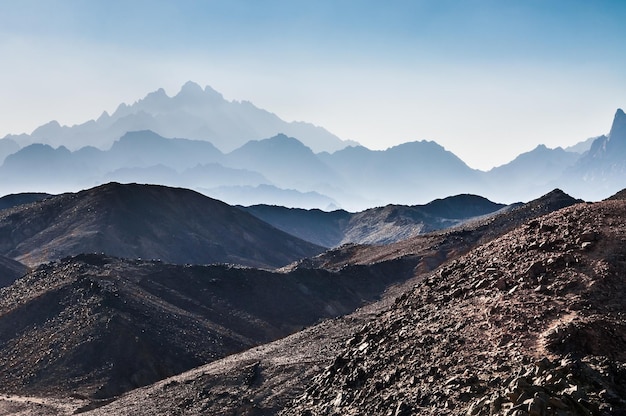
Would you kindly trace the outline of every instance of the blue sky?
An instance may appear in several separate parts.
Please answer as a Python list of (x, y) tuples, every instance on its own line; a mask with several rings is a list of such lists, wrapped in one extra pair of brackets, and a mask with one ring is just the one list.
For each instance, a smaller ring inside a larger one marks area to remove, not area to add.
[(370, 148), (380, 149), (411, 140), (435, 140), (474, 167), (484, 169), (501, 164), (541, 143), (551, 147), (572, 145), (588, 137), (608, 132), (615, 109), (626, 106), (626, 1), (531, 0), (454, 0), (374, 1), (363, 0), (271, 1), (236, 0), (210, 1), (156, 1), (0, 0), (0, 52), (2, 59), (0, 78), (0, 134), (28, 132), (52, 119), (70, 125), (98, 117), (103, 110), (113, 111), (120, 102), (131, 103), (162, 86), (171, 96), (188, 80), (214, 87), (228, 99), (247, 100), (288, 120), (304, 120), (323, 126), (342, 138), (356, 140)]

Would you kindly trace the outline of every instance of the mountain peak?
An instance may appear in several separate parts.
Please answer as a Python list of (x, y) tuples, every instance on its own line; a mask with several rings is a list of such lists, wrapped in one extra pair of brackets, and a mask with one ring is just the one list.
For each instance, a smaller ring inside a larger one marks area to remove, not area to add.
[(179, 95), (182, 94), (199, 94), (203, 93), (203, 91), (202, 87), (198, 84), (192, 81), (187, 81), (181, 88)]
[(626, 115), (621, 108), (616, 111), (611, 129), (608, 137), (612, 140), (619, 138), (618, 140), (622, 140), (626, 141)]
[(224, 100), (222, 95), (211, 87), (207, 86), (203, 89), (200, 85), (192, 81), (187, 81), (182, 87), (179, 93), (173, 98), (178, 99), (182, 99), (189, 103), (196, 103), (202, 105), (202, 104), (219, 102)]

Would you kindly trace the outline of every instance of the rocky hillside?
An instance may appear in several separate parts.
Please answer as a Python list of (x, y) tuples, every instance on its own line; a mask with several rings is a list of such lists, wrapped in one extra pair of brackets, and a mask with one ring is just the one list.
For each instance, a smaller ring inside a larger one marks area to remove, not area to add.
[[(521, 208), (456, 230), (422, 237), (414, 246), (413, 256), (429, 252), (419, 264), (402, 262), (412, 253), (409, 245), (402, 246), (403, 251), (378, 253), (382, 256), (378, 263), (371, 256), (369, 265), (348, 265), (329, 275), (336, 279), (346, 273), (358, 280), (378, 269), (377, 277), (397, 275), (407, 266), (415, 277), (390, 289), (382, 299), (341, 318), (328, 320), (275, 342), (259, 346), (106, 401), (66, 401), (63, 408), (57, 401), (59, 394), (42, 398), (37, 390), (18, 390), (37, 397), (3, 396), (0, 408), (27, 414), (67, 414), (79, 409), (93, 415), (128, 414), (140, 415), (203, 414), (248, 415), (341, 415), (345, 414), (400, 415), (422, 414), (443, 415), (618, 415), (626, 413), (626, 372), (623, 279), (626, 268), (626, 202), (619, 200), (591, 204), (579, 203), (557, 190)], [(454, 252), (452, 240), (457, 240), (459, 250)], [(434, 272), (431, 268), (449, 259)], [(565, 208), (543, 215), (561, 206)]]
[(444, 415), (618, 415), (626, 413), (626, 358), (623, 352), (626, 345), (625, 306), (621, 295), (625, 288), (626, 252), (622, 241), (626, 238), (626, 203), (620, 200), (590, 204), (577, 204), (528, 222), (431, 272), (416, 276), (403, 290), (342, 319), (328, 321), (294, 335), (133, 392), (89, 414), (168, 414), (179, 411), (185, 414), (308, 415), (404, 415), (421, 414)]
[(0, 210), (9, 208), (42, 200), (53, 195), (42, 193), (20, 193), (18, 194), (11, 194), (1, 197), (0, 198)]
[(76, 394), (94, 399), (105, 399), (246, 349), (294, 333), (323, 319), (350, 313), (365, 302), (376, 300), (387, 286), (398, 281), (396, 275), (382, 275), (358, 269), (335, 273), (319, 270), (300, 270), (287, 274), (221, 265), (208, 266), (170, 265), (155, 261), (125, 260), (98, 254), (87, 254), (40, 266), (10, 286), (0, 290), (0, 381), (2, 393), (61, 396)]
[(60, 195), (36, 202), (0, 211), (0, 254), (31, 265), (82, 253), (94, 252), (129, 258), (159, 259), (166, 262), (203, 264), (221, 262), (271, 268), (282, 266), (300, 258), (320, 253), (324, 249), (289, 235), (236, 208), (189, 190), (149, 185), (111, 183), (84, 191)]
[(347, 265), (374, 265), (378, 267), (392, 263), (403, 263), (402, 270), (410, 274), (429, 271), (450, 259), (465, 253), (475, 246), (499, 236), (521, 225), (527, 221), (560, 209), (584, 201), (571, 197), (558, 188), (541, 197), (520, 206), (510, 206), (493, 214), (469, 220), (458, 226), (443, 230), (413, 237), (396, 243), (384, 245), (365, 245), (349, 244), (328, 251), (315, 257), (302, 259), (283, 268), (288, 271), (294, 268), (321, 268), (329, 270), (340, 270)]
[(580, 204), (533, 221), (474, 250), (418, 281), (414, 288), (396, 299), (396, 303), (351, 336), (326, 369), (318, 374), (300, 397), (290, 404), (283, 414), (403, 414), (462, 415), (624, 414), (626, 410), (626, 326), (624, 322), (625, 305), (622, 295), (626, 287), (626, 251), (623, 242), (626, 237), (626, 203), (610, 201), (591, 205)]
[(18, 278), (26, 274), (28, 270), (28, 267), (16, 261), (6, 257), (0, 255), (0, 287), (8, 286), (14, 282)]

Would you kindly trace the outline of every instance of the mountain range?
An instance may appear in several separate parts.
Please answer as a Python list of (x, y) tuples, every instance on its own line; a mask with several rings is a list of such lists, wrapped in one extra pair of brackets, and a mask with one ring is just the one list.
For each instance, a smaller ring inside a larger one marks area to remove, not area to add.
[(161, 89), (130, 105), (122, 105), (112, 114), (73, 127), (61, 126), (54, 122), (36, 129), (31, 135), (10, 135), (0, 140), (0, 157), (5, 161), (0, 167), (0, 194), (31, 192), (61, 193), (77, 191), (113, 181), (147, 183), (189, 188), (234, 205), (276, 204), (288, 207), (330, 210), (341, 208), (353, 212), (390, 204), (415, 205), (457, 194), (474, 194), (505, 203), (531, 200), (557, 187), (588, 200), (602, 199), (624, 187), (623, 169), (626, 158), (624, 112), (617, 110), (609, 133), (564, 149), (550, 149), (541, 145), (508, 163), (485, 172), (469, 168), (462, 160), (433, 141), (409, 142), (380, 151), (371, 150), (352, 142), (342, 141), (324, 130), (304, 123), (287, 123), (249, 103), (228, 101), (209, 87), (202, 88), (190, 81), (174, 97), (168, 97)]
[(250, 140), (266, 138), (281, 133), (297, 137), (316, 151), (334, 151), (342, 148), (352, 142), (345, 142), (322, 128), (303, 122), (285, 122), (274, 114), (256, 107), (248, 101), (228, 101), (219, 93), (210, 87), (203, 88), (191, 81), (183, 85), (180, 91), (174, 97), (169, 97), (163, 89), (159, 89), (130, 105), (122, 104), (111, 115), (104, 111), (99, 118), (74, 126), (62, 126), (56, 121), (52, 121), (35, 129), (31, 134), (10, 135), (4, 138), (14, 141), (22, 147), (35, 143), (49, 144), (53, 147), (64, 146), (74, 151), (86, 146), (94, 146), (101, 149), (107, 149), (120, 137), (130, 131), (151, 130), (165, 137), (181, 137), (209, 141), (223, 151), (231, 151)]
[(342, 210), (327, 212), (318, 209), (308, 210), (278, 206), (258, 205), (240, 208), (281, 230), (307, 241), (330, 248), (352, 243), (365, 244), (388, 244), (433, 231), (452, 227), (474, 218), (490, 214), (494, 215), (499, 210), (513, 207), (498, 204), (476, 195), (459, 195), (436, 200), (427, 204), (414, 206), (392, 205), (352, 213)]

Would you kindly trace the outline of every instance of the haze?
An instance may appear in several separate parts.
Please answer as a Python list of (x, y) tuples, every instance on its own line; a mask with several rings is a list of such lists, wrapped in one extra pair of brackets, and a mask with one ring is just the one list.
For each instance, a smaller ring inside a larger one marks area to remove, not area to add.
[(384, 149), (403, 142), (426, 139), (436, 141), (475, 168), (486, 169), (505, 163), (541, 143), (550, 147), (569, 146), (587, 138), (605, 133), (615, 109), (626, 105), (626, 56), (622, 53), (626, 30), (626, 4), (621, 1), (440, 1), (203, 1), (133, 1), (81, 2), (63, 1), (4, 2), (0, 7), (0, 53), (4, 59), (0, 82), (0, 135), (27, 132), (51, 120), (70, 125), (98, 117), (103, 110), (113, 112), (120, 102), (130, 103), (161, 87), (173, 95), (187, 79), (214, 87), (228, 99), (248, 100), (288, 121), (303, 120), (322, 126), (343, 139), (355, 140), (372, 149)]

